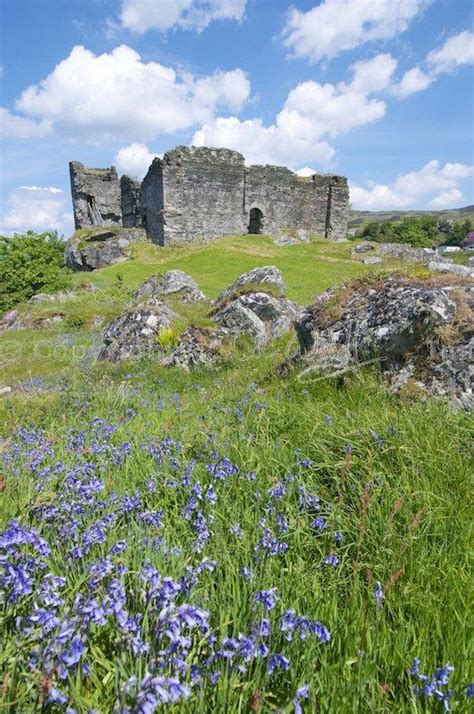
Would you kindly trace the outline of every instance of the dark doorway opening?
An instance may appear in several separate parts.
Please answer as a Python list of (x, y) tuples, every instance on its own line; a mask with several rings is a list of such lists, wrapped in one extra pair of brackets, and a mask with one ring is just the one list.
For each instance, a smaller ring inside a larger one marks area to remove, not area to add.
[(249, 216), (249, 225), (248, 230), (249, 234), (259, 234), (263, 233), (264, 219), (264, 215), (262, 211), (258, 208), (251, 208)]

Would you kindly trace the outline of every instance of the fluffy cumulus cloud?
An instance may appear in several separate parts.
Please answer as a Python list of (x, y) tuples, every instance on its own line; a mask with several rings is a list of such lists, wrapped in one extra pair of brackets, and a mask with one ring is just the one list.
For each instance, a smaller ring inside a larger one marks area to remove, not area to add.
[(449, 37), (441, 48), (432, 51), (428, 54), (426, 59), (432, 70), (436, 74), (453, 71), (460, 66), (474, 63), (474, 33), (469, 31), (464, 31), (456, 35)]
[(151, 29), (165, 32), (175, 27), (188, 30), (202, 31), (214, 20), (243, 20), (247, 0), (159, 0), (123, 0), (121, 8), (120, 21), (123, 27), (137, 33), (144, 33)]
[(474, 32), (464, 31), (448, 38), (441, 47), (428, 53), (424, 61), (425, 69), (416, 66), (406, 72), (399, 83), (392, 86), (391, 90), (394, 95), (402, 99), (425, 89), (433, 83), (441, 74), (452, 73), (459, 67), (474, 63)]
[(0, 223), (0, 232), (6, 234), (21, 233), (31, 229), (37, 231), (57, 230), (67, 236), (71, 234), (74, 228), (73, 217), (69, 207), (69, 197), (60, 189), (52, 187), (22, 186), (14, 190), (8, 195), (5, 214)]
[(351, 83), (325, 84), (309, 81), (298, 84), (289, 94), (273, 125), (265, 126), (259, 117), (241, 122), (237, 117), (219, 118), (205, 124), (194, 134), (193, 143), (197, 145), (224, 146), (241, 151), (250, 163), (280, 163), (291, 166), (310, 161), (315, 161), (324, 165), (330, 164), (335, 155), (335, 149), (324, 138), (337, 136), (358, 127), (375, 121), (384, 116), (386, 109), (385, 102), (370, 96), (374, 92), (381, 91), (390, 85), (392, 74), (396, 67), (396, 62), (389, 54), (380, 54), (370, 60), (357, 62), (352, 67), (353, 77)]
[(188, 73), (177, 73), (174, 69), (155, 62), (144, 62), (138, 53), (125, 44), (108, 53), (97, 55), (81, 46), (74, 47), (69, 56), (57, 65), (51, 73), (38, 84), (28, 87), (16, 102), (16, 109), (36, 120), (46, 123), (59, 133), (92, 141), (113, 140), (147, 141), (162, 133), (173, 133), (210, 120), (218, 109), (238, 111), (250, 95), (250, 84), (244, 72), (239, 69), (226, 72), (218, 71), (204, 78), (197, 78)]
[(427, 202), (429, 206), (439, 209), (459, 206), (463, 200), (463, 194), (459, 187), (460, 183), (472, 175), (473, 167), (462, 163), (446, 163), (442, 166), (438, 160), (432, 160), (419, 170), (398, 176), (392, 185), (372, 184), (367, 188), (351, 185), (350, 189), (351, 201), (354, 208), (361, 210), (370, 210), (401, 209)]
[(332, 58), (344, 51), (352, 49), (370, 41), (389, 39), (406, 30), (413, 19), (429, 4), (430, 0), (324, 0), (306, 12), (294, 8), (290, 10), (283, 33), (283, 42), (293, 57), (305, 57), (314, 62), (318, 62), (324, 58)]
[(118, 168), (118, 173), (140, 178), (144, 177), (153, 159), (158, 155), (151, 152), (146, 144), (134, 143), (120, 149), (115, 156), (114, 161), (114, 165)]
[(17, 115), (0, 106), (0, 135), (5, 138), (20, 139), (25, 139), (43, 137), (51, 132), (51, 122), (45, 120), (37, 121)]
[(402, 99), (427, 88), (435, 79), (418, 67), (414, 67), (406, 72), (399, 83), (393, 86), (392, 91), (395, 95)]

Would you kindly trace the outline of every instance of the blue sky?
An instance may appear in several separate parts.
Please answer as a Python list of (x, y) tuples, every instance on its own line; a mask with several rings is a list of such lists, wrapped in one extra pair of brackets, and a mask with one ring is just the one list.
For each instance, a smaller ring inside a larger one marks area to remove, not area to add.
[(213, 0), (0, 0), (3, 32), (1, 55), (1, 103), (2, 157), (0, 209), (0, 231), (7, 233), (28, 229), (57, 229), (67, 235), (73, 229), (67, 164), (72, 158), (93, 166), (117, 165), (119, 172), (142, 176), (154, 155), (159, 155), (178, 144), (224, 145), (242, 152), (249, 163), (279, 163), (301, 172), (317, 171), (348, 175), (354, 207), (368, 209), (450, 208), (473, 203), (473, 70), (474, 56), (473, 5), (471, 0)]

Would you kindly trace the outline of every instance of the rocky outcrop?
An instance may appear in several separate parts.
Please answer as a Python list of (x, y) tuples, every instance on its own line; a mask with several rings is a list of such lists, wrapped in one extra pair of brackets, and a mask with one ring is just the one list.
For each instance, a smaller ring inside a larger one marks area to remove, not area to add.
[(171, 270), (161, 275), (154, 275), (145, 280), (134, 292), (134, 297), (141, 300), (151, 298), (162, 300), (170, 296), (186, 302), (198, 302), (207, 300), (206, 296), (202, 293), (197, 284), (192, 277), (179, 270)]
[(210, 328), (203, 328), (191, 326), (180, 336), (177, 346), (173, 350), (171, 354), (162, 360), (163, 365), (177, 367), (186, 371), (197, 368), (212, 368), (217, 366), (222, 360), (222, 355), (221, 350), (223, 341), (227, 335), (226, 330), (218, 330)]
[(214, 314), (214, 318), (217, 323), (228, 330), (230, 334), (238, 335), (245, 333), (250, 334), (255, 345), (260, 348), (264, 346), (269, 342), (289, 331), (297, 315), (297, 307), (285, 297), (276, 297), (263, 292), (250, 292), (232, 300)]
[(421, 262), (425, 263), (435, 258), (436, 254), (434, 250), (427, 248), (417, 248), (407, 244), (401, 243), (383, 243), (378, 246), (378, 252), (382, 255), (410, 262)]
[(141, 227), (143, 218), (140, 203), (140, 192), (141, 184), (139, 180), (123, 174), (120, 181), (121, 197), (122, 219), (122, 223), (124, 227)]
[(146, 234), (143, 229), (135, 228), (130, 228), (125, 230), (116, 231), (100, 231), (84, 238), (73, 236), (68, 242), (65, 249), (65, 262), (67, 267), (74, 271), (90, 271), (108, 266), (112, 264), (125, 261), (128, 256), (131, 242), (137, 240), (146, 240)]
[(285, 285), (280, 270), (274, 266), (263, 266), (251, 270), (241, 275), (227, 288), (222, 292), (214, 302), (215, 308), (220, 308), (230, 300), (247, 291), (259, 288), (264, 292), (268, 290), (280, 295), (285, 294)]
[(130, 307), (108, 325), (104, 332), (104, 345), (99, 354), (99, 359), (104, 359), (114, 362), (137, 359), (149, 356), (154, 353), (160, 354), (162, 350), (158, 339), (161, 331), (165, 328), (170, 328), (172, 323), (176, 316), (164, 303), (150, 301), (139, 305)]
[(466, 266), (446, 261), (430, 261), (428, 264), (428, 268), (436, 272), (445, 273), (449, 273), (460, 276), (466, 278), (474, 279), (474, 267)]
[(324, 295), (318, 302), (301, 313), (296, 322), (296, 329), (300, 347), (300, 357), (313, 374), (335, 373), (355, 364), (378, 363), (396, 390), (403, 388), (409, 380), (416, 380), (418, 386), (433, 394), (447, 394), (467, 409), (473, 407), (473, 375), (472, 357), (474, 326), (473, 315), (474, 289), (465, 285), (440, 285), (392, 278), (384, 284), (373, 286), (361, 286), (343, 293), (337, 305), (336, 296)]

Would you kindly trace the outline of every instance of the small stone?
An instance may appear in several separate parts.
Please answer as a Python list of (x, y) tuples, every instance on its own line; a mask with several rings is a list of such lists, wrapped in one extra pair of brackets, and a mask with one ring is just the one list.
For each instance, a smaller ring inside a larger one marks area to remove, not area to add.
[(383, 263), (382, 258), (376, 256), (372, 256), (363, 259), (363, 263), (367, 265), (375, 264), (379, 264)]
[(9, 386), (4, 385), (0, 385), (0, 397), (4, 397), (7, 396), (12, 393), (12, 388)]
[(218, 308), (230, 299), (244, 291), (246, 286), (248, 286), (254, 289), (257, 285), (260, 292), (265, 292), (266, 286), (279, 293), (284, 295), (285, 291), (285, 286), (281, 272), (276, 266), (265, 266), (253, 269), (241, 275), (226, 289), (219, 295), (214, 304)]
[(352, 248), (352, 253), (359, 254), (372, 251), (374, 250), (374, 246), (371, 243), (367, 242), (362, 242)]
[(197, 284), (192, 277), (179, 270), (171, 270), (161, 275), (154, 275), (145, 280), (133, 293), (134, 297), (140, 299), (151, 298), (161, 300), (168, 296), (176, 297), (185, 302), (198, 302), (207, 300), (206, 296), (202, 293)]

